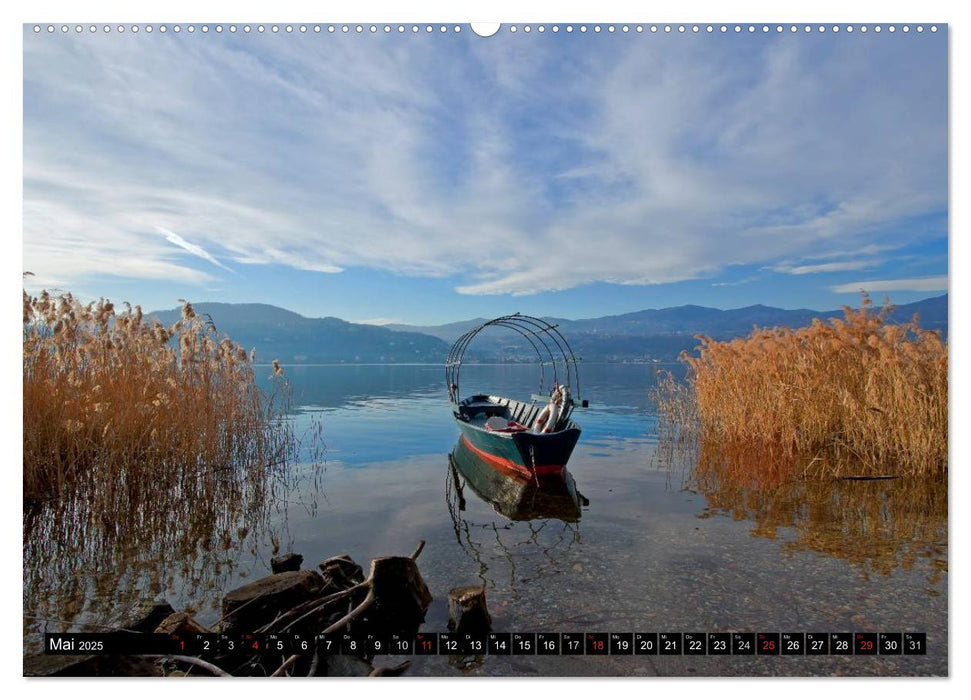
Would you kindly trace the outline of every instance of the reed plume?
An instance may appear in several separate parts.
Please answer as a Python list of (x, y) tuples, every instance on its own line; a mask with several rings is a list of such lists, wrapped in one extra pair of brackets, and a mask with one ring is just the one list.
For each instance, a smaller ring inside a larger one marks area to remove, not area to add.
[(795, 330), (786, 328), (756, 329), (748, 337), (722, 342), (701, 336), (696, 355), (683, 353), (681, 359), (688, 365), (686, 383), (680, 384), (669, 376), (658, 382), (657, 400), (662, 423), (668, 423), (669, 438), (697, 440), (704, 454), (746, 455), (745, 459), (733, 460), (740, 476), (779, 481), (797, 476), (808, 477), (889, 474), (900, 476), (945, 476), (947, 471), (948, 425), (948, 350), (938, 333), (921, 329), (916, 316), (909, 322), (896, 324), (887, 321), (892, 306), (875, 309), (871, 299), (864, 295), (860, 310), (844, 307), (844, 319), (814, 320), (810, 326)]
[(61, 498), (77, 487), (80, 479), (96, 482), (108, 505), (135, 501), (136, 490), (173, 487), (196, 491), (188, 482), (239, 469), (254, 478), (283, 461), (295, 445), (276, 419), (271, 402), (256, 386), (251, 356), (229, 338), (220, 336), (211, 320), (203, 321), (188, 302), (183, 303), (181, 320), (167, 326), (144, 316), (139, 306), (117, 309), (108, 299), (84, 304), (69, 293), (54, 296), (45, 290), (35, 297), (23, 292), (23, 390), (24, 500), (30, 502)]

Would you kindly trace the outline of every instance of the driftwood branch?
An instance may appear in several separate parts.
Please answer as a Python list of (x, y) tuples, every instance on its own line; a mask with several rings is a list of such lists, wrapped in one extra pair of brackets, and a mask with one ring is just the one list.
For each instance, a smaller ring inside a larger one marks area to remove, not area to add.
[[(302, 634), (331, 634), (345, 630), (370, 610), (365, 623), (367, 630), (417, 630), (432, 598), (415, 562), (427, 543), (421, 539), (410, 556), (391, 556), (372, 559), (369, 575), (364, 579), (363, 570), (348, 556), (332, 557), (320, 565), (324, 572), (322, 581), (315, 581), (311, 571), (305, 571), (293, 581), (267, 578), (262, 588), (257, 587), (252, 598), (242, 602), (249, 592), (238, 589), (224, 599), (224, 611), (233, 593), (242, 604), (223, 615), (218, 624), (230, 619), (236, 627), (260, 633), (288, 632), (297, 629)], [(268, 661), (242, 649), (225, 653), (213, 659), (228, 670), (196, 657), (166, 654), (144, 655), (147, 657), (196, 667), (213, 676), (230, 677), (240, 673), (273, 677), (290, 676), (299, 667), (298, 675), (314, 676), (320, 673), (348, 671), (337, 666), (331, 669), (322, 649), (315, 644), (313, 649), (289, 655), (276, 667), (263, 667)], [(357, 662), (366, 668), (358, 675), (389, 676), (401, 675), (411, 662), (384, 667), (374, 667), (363, 657)], [(239, 611), (250, 611), (239, 620)], [(246, 607), (263, 600), (254, 608)]]
[[(344, 627), (361, 614), (375, 601), (375, 588), (374, 569), (372, 565), (372, 571), (366, 580), (345, 590), (330, 595), (305, 604), (299, 608), (300, 616), (286, 624), (282, 631), (287, 631), (309, 617), (316, 614), (329, 605), (351, 595), (356, 592), (368, 588), (368, 594), (362, 603), (345, 616), (327, 628), (323, 633), (331, 633)], [(420, 540), (414, 552), (409, 558), (413, 561), (417, 559), (426, 544), (425, 540)], [(295, 613), (296, 609), (283, 615), (281, 619), (286, 619)]]
[(144, 655), (150, 658), (156, 658), (166, 660), (170, 660), (198, 667), (203, 669), (215, 676), (228, 677), (232, 675), (211, 663), (195, 657), (179, 655)]
[[(281, 622), (294, 615), (300, 616), (289, 622), (284, 626), (282, 631), (287, 631), (305, 619), (318, 612), (329, 605), (350, 596), (354, 593), (368, 587), (370, 582), (366, 581), (352, 587), (336, 593), (316, 599), (285, 613), (279, 619), (274, 621), (274, 623)], [(259, 630), (264, 633), (269, 630), (273, 623)]]
[(298, 654), (294, 654), (287, 658), (269, 677), (278, 677), (283, 676), (287, 669), (297, 662), (302, 656)]
[(322, 657), (320, 653), (319, 647), (315, 649), (310, 668), (308, 672), (308, 677), (316, 677), (321, 663)]
[(375, 595), (373, 589), (370, 589), (363, 602), (339, 620), (331, 625), (323, 631), (323, 634), (330, 634), (340, 629), (355, 619), (372, 605), (375, 600)]
[(213, 629), (218, 629), (221, 624), (226, 621), (229, 617), (238, 613), (247, 607), (260, 600), (263, 596), (258, 596), (233, 609), (232, 612), (225, 614), (216, 621), (212, 626)]
[(284, 632), (290, 629), (305, 619), (318, 612), (324, 608), (352, 595), (356, 592), (368, 587), (367, 581), (353, 587), (311, 602), (315, 603), (308, 611), (299, 610), (302, 614), (296, 619), (288, 623), (284, 628)]

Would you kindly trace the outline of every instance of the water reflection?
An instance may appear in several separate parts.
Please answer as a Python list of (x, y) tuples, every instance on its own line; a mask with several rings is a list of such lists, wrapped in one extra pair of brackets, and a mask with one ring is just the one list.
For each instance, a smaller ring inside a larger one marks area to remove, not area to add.
[[(691, 473), (690, 485), (705, 495), (710, 505), (700, 517), (720, 514), (754, 522), (753, 536), (784, 540), (784, 547), (791, 551), (814, 551), (859, 565), (865, 576), (871, 573), (889, 574), (897, 568), (910, 570), (918, 560), (928, 569), (930, 583), (937, 583), (947, 571), (947, 484), (936, 480), (888, 479), (851, 479), (801, 480), (761, 485), (738, 481), (727, 457), (702, 454)], [(782, 528), (791, 529), (791, 533), (779, 533)]]
[(297, 474), (278, 466), (267, 469), (226, 469), (184, 474), (174, 483), (127, 484), (106, 495), (111, 485), (80, 482), (70, 498), (26, 507), (23, 520), (24, 629), (26, 649), (37, 645), (43, 631), (93, 630), (116, 626), (123, 613), (142, 600), (165, 596), (175, 607), (188, 610), (213, 609), (230, 582), (247, 573), (240, 570), (241, 560), (267, 554), (266, 540), (276, 540), (271, 531), (287, 525), (277, 517), (277, 504), (289, 502), (294, 494), (304, 494), (302, 503), (312, 510), (316, 504), (305, 496), (316, 492), (319, 472), (312, 469)]
[(567, 522), (576, 522), (580, 519), (582, 496), (577, 492), (575, 482), (571, 474), (565, 471), (562, 478), (545, 479), (541, 482), (524, 478), (518, 475), (498, 471), (475, 456), (460, 439), (450, 455), (450, 467), (455, 477), (459, 497), (464, 501), (462, 494), (463, 490), (458, 475), (464, 476), (464, 484), (470, 488), (484, 501), (492, 505), (495, 511), (511, 520), (522, 521), (553, 518)]
[[(436, 401), (447, 401), (445, 378), (442, 365), (299, 365), (287, 366), (286, 371), (292, 385), (293, 406), (300, 410), (377, 407), (392, 408), (400, 399), (432, 399)], [(643, 416), (650, 411), (648, 391), (656, 380), (655, 371), (660, 365), (635, 365), (584, 363), (582, 393), (597, 410), (609, 407), (614, 415), (635, 414)], [(462, 369), (462, 394), (485, 393), (516, 397), (536, 391), (540, 368), (534, 364), (484, 364), (464, 363)], [(258, 371), (257, 377), (262, 389), (272, 390), (271, 371)], [(684, 374), (683, 365), (663, 365), (678, 377)]]
[[(379, 406), (399, 399), (420, 397), (425, 398), (440, 397), (444, 395), (444, 380), (441, 365), (294, 365), (286, 368), (293, 388), (293, 406), (300, 410)], [(262, 384), (268, 384), (270, 380), (260, 376)]]
[[(454, 443), (455, 425), (447, 405), (447, 394), (442, 367), (438, 365), (346, 365), (298, 366), (286, 368), (292, 384), (293, 419), (296, 432), (300, 435), (314, 419), (322, 423), (329, 459), (360, 468), (387, 459), (437, 453), (446, 454)], [(592, 402), (582, 413), (583, 444), (607, 447), (619, 438), (653, 442), (655, 421), (649, 398), (649, 389), (656, 379), (652, 366), (634, 365), (584, 364), (583, 396)], [(538, 370), (535, 365), (471, 365), (463, 366), (463, 389), (516, 397), (533, 389)], [(268, 373), (260, 371), (257, 377), (270, 388)]]
[[(579, 525), (583, 506), (590, 504), (577, 489), (572, 475), (565, 471), (563, 477), (538, 481), (499, 472), (478, 458), (459, 440), (449, 457), (446, 485), (446, 503), (451, 516), (456, 540), (468, 556), (477, 564), (479, 580), (488, 587), (507, 586), (515, 598), (518, 586), (562, 572), (559, 557), (579, 543), (581, 533)], [(498, 517), (475, 505), (488, 505)], [(501, 583), (493, 577), (505, 574)]]

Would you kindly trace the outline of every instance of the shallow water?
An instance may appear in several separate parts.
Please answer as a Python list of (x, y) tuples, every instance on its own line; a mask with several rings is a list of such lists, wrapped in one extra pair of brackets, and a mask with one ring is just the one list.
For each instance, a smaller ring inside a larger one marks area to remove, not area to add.
[[(326, 463), (319, 471), (306, 466), (268, 499), (269, 521), (240, 537), (220, 561), (217, 585), (186, 587), (182, 575), (138, 585), (168, 598), (176, 608), (192, 605), (203, 622), (218, 619), (218, 591), (267, 574), (273, 545), (303, 554), (305, 567), (342, 552), (365, 564), (371, 557), (410, 553), (420, 539), (427, 541), (418, 563), (434, 599), (422, 629), (445, 631), (447, 590), (459, 585), (484, 584), (496, 631), (623, 632), (791, 632), (910, 631), (927, 633), (927, 657), (491, 657), (460, 671), (449, 657), (415, 657), (410, 673), (418, 675), (821, 675), (947, 674), (947, 519), (945, 490), (895, 481), (799, 484), (769, 493), (742, 493), (692, 479), (690, 469), (662, 461), (648, 395), (655, 368), (645, 365), (585, 365), (582, 392), (592, 406), (574, 414), (584, 431), (568, 468), (584, 501), (577, 518), (555, 509), (533, 520), (511, 520), (478, 494), (464, 474), (452, 470), (449, 457), (459, 435), (450, 418), (441, 367), (417, 366), (296, 367), (288, 369), (296, 408), (291, 419), (300, 434), (318, 420), (327, 446)], [(464, 367), (462, 394), (480, 390), (521, 397), (535, 392), (533, 367)], [(97, 606), (88, 600), (85, 614), (97, 616)]]

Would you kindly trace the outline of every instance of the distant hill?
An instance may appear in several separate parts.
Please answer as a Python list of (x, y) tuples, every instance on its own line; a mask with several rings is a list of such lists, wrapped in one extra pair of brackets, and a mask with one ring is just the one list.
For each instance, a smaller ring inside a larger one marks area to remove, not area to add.
[[(397, 332), (383, 327), (352, 323), (333, 317), (311, 319), (278, 307), (262, 304), (193, 303), (197, 315), (210, 317), (220, 333), (224, 333), (248, 350), (255, 346), (259, 362), (278, 359), (283, 363), (319, 363), (362, 362), (367, 363), (438, 362), (444, 360), (449, 346), (438, 338), (411, 332)], [(181, 308), (150, 313), (167, 326), (181, 317)]]
[(909, 321), (914, 314), (918, 314), (920, 326), (925, 329), (942, 331), (946, 338), (948, 327), (948, 294), (943, 295), (896, 307), (890, 318), (895, 321)]
[(415, 332), (433, 336), (441, 339), (450, 344), (454, 342), (459, 336), (489, 320), (484, 318), (476, 318), (469, 320), (456, 322), (434, 326), (420, 326), (404, 324), (387, 324), (381, 327), (396, 331), (411, 332)]
[[(577, 320), (546, 318), (548, 322), (556, 324), (578, 354), (588, 360), (608, 361), (657, 359), (672, 360), (683, 350), (697, 346), (696, 334), (722, 339), (747, 335), (756, 327), (802, 327), (811, 323), (814, 318), (843, 318), (842, 309), (821, 312), (808, 309), (790, 310), (761, 305), (725, 310), (694, 305), (651, 309), (624, 314)], [(939, 296), (896, 307), (889, 318), (897, 322), (909, 320), (915, 313), (919, 315), (921, 327), (947, 335), (948, 295)], [(528, 356), (531, 352), (526, 342), (518, 340), (514, 331), (489, 331), (489, 337), (498, 342), (492, 350), (477, 342), (470, 347), (470, 352), (494, 359), (509, 358), (521, 354)], [(387, 326), (400, 331), (417, 331), (440, 338), (450, 343), (467, 330), (481, 323), (481, 318), (438, 326), (411, 326), (400, 324)]]
[[(227, 334), (247, 349), (255, 347), (261, 361), (277, 359), (284, 363), (324, 363), (361, 362), (368, 363), (443, 362), (450, 346), (462, 333), (483, 323), (486, 319), (473, 319), (436, 326), (414, 326), (398, 324), (383, 326), (350, 323), (334, 317), (311, 319), (278, 307), (262, 304), (199, 303), (193, 305), (198, 314), (210, 316), (219, 331)], [(548, 318), (568, 339), (576, 354), (587, 361), (670, 361), (698, 344), (695, 335), (708, 335), (721, 340), (746, 335), (755, 327), (805, 327), (815, 318), (842, 318), (842, 310), (819, 312), (806, 309), (789, 310), (760, 305), (728, 310), (689, 305), (580, 320)], [(493, 361), (531, 361), (535, 356), (529, 343), (513, 332), (496, 329), (471, 345), (466, 358)], [(896, 307), (890, 319), (903, 322), (918, 314), (922, 328), (940, 331), (946, 338), (948, 326), (948, 298), (947, 294)], [(181, 308), (150, 313), (167, 325), (181, 317)]]

